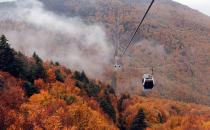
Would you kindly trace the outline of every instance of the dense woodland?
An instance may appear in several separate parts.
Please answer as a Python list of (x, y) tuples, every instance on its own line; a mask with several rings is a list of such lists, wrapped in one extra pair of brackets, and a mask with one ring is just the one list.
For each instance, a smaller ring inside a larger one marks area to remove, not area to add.
[(0, 129), (5, 130), (15, 130), (19, 129), (24, 130), (56, 130), (60, 129), (65, 130), (69, 129), (72, 130), (171, 130), (210, 130), (210, 108), (205, 106), (184, 103), (161, 99), (156, 99), (147, 97), (133, 96), (126, 94), (122, 94), (121, 96), (117, 96), (111, 86), (88, 78), (84, 72), (73, 71), (64, 67), (57, 62), (43, 61), (35, 52), (32, 57), (27, 57), (11, 48), (6, 37), (3, 34), (0, 39), (0, 121)]

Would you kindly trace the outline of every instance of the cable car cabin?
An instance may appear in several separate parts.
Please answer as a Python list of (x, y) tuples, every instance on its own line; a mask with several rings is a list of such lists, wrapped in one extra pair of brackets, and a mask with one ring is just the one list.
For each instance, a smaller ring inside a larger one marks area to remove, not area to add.
[(143, 75), (142, 84), (145, 90), (149, 90), (153, 89), (153, 88), (155, 84), (153, 76), (150, 74), (145, 74)]
[(115, 64), (112, 66), (116, 69), (120, 69), (121, 67), (122, 66), (118, 64)]

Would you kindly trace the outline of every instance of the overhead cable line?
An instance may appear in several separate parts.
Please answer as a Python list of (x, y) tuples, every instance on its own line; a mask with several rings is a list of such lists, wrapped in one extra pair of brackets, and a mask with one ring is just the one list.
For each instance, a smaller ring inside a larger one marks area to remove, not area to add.
[(152, 0), (152, 1), (149, 6), (147, 10), (139, 24), (134, 33), (128, 44), (124, 50), (121, 56), (122, 58), (124, 56), (127, 50), (131, 44), (134, 38), (135, 38), (135, 34), (136, 35), (144, 20), (152, 6), (154, 2), (154, 0)]

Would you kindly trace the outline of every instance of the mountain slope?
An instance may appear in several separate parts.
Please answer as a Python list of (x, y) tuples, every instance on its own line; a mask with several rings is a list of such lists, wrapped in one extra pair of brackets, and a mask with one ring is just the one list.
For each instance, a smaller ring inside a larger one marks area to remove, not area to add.
[[(148, 94), (149, 96), (160, 97), (182, 101), (205, 104), (209, 105), (210, 101), (210, 85), (208, 79), (210, 79), (210, 69), (209, 65), (210, 59), (210, 18), (207, 16), (180, 4), (174, 2), (170, 0), (161, 0), (156, 1), (152, 9), (135, 39), (135, 43), (134, 47), (130, 48), (126, 54), (121, 60), (123, 68), (117, 73), (117, 95), (126, 92), (137, 95), (144, 94), (141, 88), (141, 78), (144, 73), (150, 73), (151, 66), (154, 66), (154, 74), (157, 84), (154, 90)], [(120, 42), (119, 52), (122, 51), (129, 40), (139, 21), (149, 3), (142, 0), (131, 0), (131, 5), (128, 1), (122, 0), (113, 0), (101, 1), (103, 0), (88, 2), (85, 0), (70, 0), (57, 2), (56, 0), (39, 0), (43, 2), (45, 7), (49, 10), (62, 15), (81, 17), (87, 24), (97, 23), (105, 27), (108, 37), (115, 45), (118, 35), (118, 30), (119, 28)], [(27, 26), (21, 26), (25, 23), (18, 23), (18, 25), (7, 21), (0, 24), (4, 27), (0, 28), (3, 32), (13, 25), (16, 30), (28, 28), (34, 31), (33, 27)], [(111, 65), (107, 65), (104, 75), (104, 82), (111, 83), (113, 76)], [(117, 16), (119, 16), (119, 27), (117, 27)], [(57, 36), (55, 33), (53, 37)]]
[[(209, 92), (209, 78), (210, 68), (209, 70), (210, 54), (209, 52), (210, 48), (210, 35), (210, 18), (207, 16), (180, 4), (167, 0), (159, 0), (161, 1), (156, 1), (143, 25), (135, 39), (135, 45), (129, 50), (129, 54), (122, 59), (123, 70), (118, 72), (118, 93), (128, 92), (137, 94), (141, 93), (140, 85), (141, 77), (144, 73), (150, 73), (151, 66), (154, 66), (154, 72), (157, 84), (157, 85), (152, 95), (185, 101), (205, 104), (209, 104), (210, 99)], [(107, 32), (114, 43), (119, 29), (120, 35), (120, 46), (119, 51), (121, 52), (130, 38), (130, 36), (137, 25), (139, 20), (145, 11), (149, 3), (150, 2), (138, 1), (131, 1), (131, 6), (129, 3), (122, 0), (108, 1), (98, 1), (93, 4), (86, 3), (86, 1), (76, 1), (70, 0), (63, 3), (66, 10), (58, 12), (68, 15), (74, 15), (82, 17), (88, 22), (102, 22), (107, 28)], [(117, 26), (117, 18), (119, 15), (119, 28)], [(51, 11), (58, 10), (55, 6)], [(44, 3), (49, 1), (43, 0)], [(45, 7), (49, 7), (47, 3)]]
[[(50, 64), (46, 62), (44, 64), (47, 75), (46, 79), (36, 79), (33, 84), (29, 85), (27, 81), (23, 80), (19, 77), (14, 77), (10, 74), (6, 72), (0, 72), (0, 119), (0, 129), (21, 129), (25, 130), (32, 129), (44, 129), (48, 130), (55, 129), (64, 129), (78, 130), (82, 129), (87, 130), (97, 130), (101, 129), (108, 130), (129, 129), (135, 126), (135, 121), (138, 116), (138, 111), (142, 110), (140, 115), (144, 114), (146, 116), (142, 119), (146, 122), (147, 130), (168, 130), (177, 129), (184, 130), (188, 129), (205, 130), (209, 130), (210, 108), (205, 106), (189, 104), (162, 99), (157, 99), (146, 97), (123, 95), (120, 97), (116, 97), (109, 87), (99, 82), (96, 82), (91, 85), (85, 84), (88, 82), (92, 82), (84, 74), (77, 72), (73, 73), (69, 70), (61, 66)], [(95, 94), (96, 90), (93, 90), (94, 84), (99, 87), (99, 91)], [(34, 92), (35, 88), (38, 92), (32, 94), (32, 96), (28, 96), (28, 93)], [(58, 69), (60, 74), (58, 79)]]
[(44, 129), (49, 130), (56, 129), (67, 130), (65, 129), (76, 130), (135, 130), (139, 129), (154, 130), (172, 130), (176, 129), (183, 130), (210, 130), (210, 108), (206, 106), (185, 103), (162, 99), (128, 95), (130, 94), (124, 94), (120, 96), (116, 96), (115, 91), (109, 86), (99, 81), (88, 78), (84, 72), (72, 71), (56, 63), (50, 62), (43, 62), (35, 52), (32, 57), (26, 57), (21, 52), (17, 52), (10, 47), (5, 36), (2, 36), (0, 42), (0, 114), (0, 129), (24, 129), (22, 130)]

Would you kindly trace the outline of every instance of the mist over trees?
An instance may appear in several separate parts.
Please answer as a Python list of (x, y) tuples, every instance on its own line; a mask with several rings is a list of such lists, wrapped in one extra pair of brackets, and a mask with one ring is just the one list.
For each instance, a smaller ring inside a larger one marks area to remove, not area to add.
[[(21, 129), (25, 130), (32, 129), (44, 129), (48, 130), (55, 129), (70, 129), (113, 130), (166, 130), (176, 128), (182, 130), (190, 129), (207, 130), (210, 128), (208, 119), (210, 111), (209, 107), (199, 106), (192, 104), (181, 103), (173, 101), (161, 99), (148, 98), (126, 94), (119, 97), (110, 85), (105, 84), (100, 81), (94, 80), (89, 78), (84, 71), (72, 71), (62, 66), (51, 61), (43, 61), (36, 52), (31, 57), (27, 57), (20, 52), (17, 52), (9, 46), (9, 42), (3, 34), (0, 41), (0, 59), (5, 59), (0, 61), (0, 129)], [(10, 58), (5, 58), (10, 54)]]
[[(42, 0), (18, 0), (18, 3), (3, 3), (7, 6), (0, 5), (0, 32), (4, 34), (0, 38), (0, 130), (98, 130), (210, 130), (210, 115), (209, 76), (210, 50), (209, 46), (210, 38), (210, 19), (198, 12), (170, 0), (158, 0), (145, 21), (142, 27), (138, 32), (132, 47), (121, 60), (122, 66), (122, 70), (118, 71), (118, 77), (114, 78), (118, 80), (116, 90), (109, 84), (114, 74), (112, 69), (113, 47), (119, 32), (120, 37), (119, 39), (120, 43), (119, 52), (124, 48), (132, 33), (139, 21), (150, 1), (140, 0)], [(140, 68), (152, 65), (156, 66), (154, 70), (154, 76), (157, 84), (153, 90), (149, 92), (145, 92), (141, 90), (141, 76), (145, 73), (149, 73), (151, 68), (142, 69)]]

